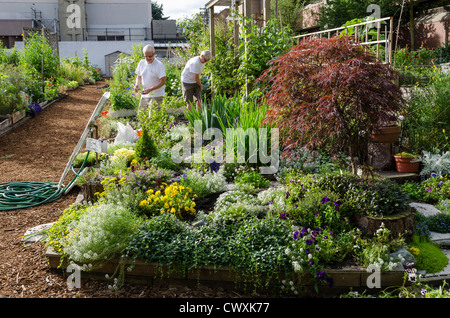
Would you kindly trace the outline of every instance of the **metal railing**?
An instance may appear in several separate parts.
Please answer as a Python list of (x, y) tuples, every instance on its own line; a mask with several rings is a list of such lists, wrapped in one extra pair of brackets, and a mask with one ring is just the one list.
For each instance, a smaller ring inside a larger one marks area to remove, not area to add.
[[(393, 17), (387, 17), (385, 18), (377, 19), (346, 26), (320, 31), (299, 35), (292, 37), (293, 42), (297, 42), (298, 45), (302, 39), (316, 36), (321, 37), (326, 36), (330, 38), (337, 35), (344, 34), (349, 34), (351, 30), (356, 41), (360, 42), (359, 44), (368, 46), (372, 45), (376, 45), (376, 54), (378, 59), (380, 56), (380, 45), (384, 45), (385, 49), (385, 62), (392, 63), (393, 47), (392, 49), (394, 27), (393, 26)], [(369, 31), (374, 28), (376, 28), (376, 40), (369, 39)], [(381, 24), (385, 21), (389, 21), (389, 24), (385, 23), (384, 28), (382, 31)], [(358, 31), (362, 29), (362, 33)], [(354, 30), (350, 29), (354, 27)], [(381, 39), (383, 35), (384, 39)]]

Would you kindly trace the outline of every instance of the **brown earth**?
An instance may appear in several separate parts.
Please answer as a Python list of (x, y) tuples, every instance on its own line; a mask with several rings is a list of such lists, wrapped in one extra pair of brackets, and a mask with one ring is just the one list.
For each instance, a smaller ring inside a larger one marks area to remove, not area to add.
[[(251, 297), (256, 295), (245, 295), (219, 288), (174, 286), (155, 287), (144, 285), (126, 283), (122, 290), (108, 290), (108, 282), (88, 280), (82, 282), (82, 286), (71, 291), (67, 287), (66, 278), (60, 273), (49, 270), (43, 242), (25, 245), (22, 237), (27, 230), (40, 225), (56, 221), (61, 215), (63, 210), (75, 201), (80, 189), (75, 186), (69, 193), (52, 202), (22, 209), (0, 211), (0, 298), (144, 298)], [(36, 116), (28, 118), (8, 132), (0, 136), (0, 183), (4, 183), (16, 181), (59, 182), (69, 159), (77, 144), (86, 125), (103, 93), (101, 86), (105, 85), (104, 81), (91, 85), (86, 85), (69, 92), (65, 98), (50, 105)], [(69, 173), (68, 178), (74, 178)]]

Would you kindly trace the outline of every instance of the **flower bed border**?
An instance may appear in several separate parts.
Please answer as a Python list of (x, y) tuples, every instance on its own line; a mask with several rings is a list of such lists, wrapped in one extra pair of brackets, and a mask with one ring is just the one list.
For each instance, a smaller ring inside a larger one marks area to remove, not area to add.
[[(237, 291), (253, 291), (254, 286), (251, 280), (247, 280), (239, 275), (232, 268), (226, 267), (215, 268), (211, 266), (203, 266), (199, 268), (185, 271), (177, 270), (175, 266), (170, 267), (156, 263), (149, 263), (139, 260), (125, 262), (125, 273), (124, 282), (149, 285), (155, 287), (175, 285), (193, 287), (201, 285)], [(348, 267), (340, 269), (331, 268), (327, 270), (328, 275), (333, 278), (334, 284), (331, 288), (326, 285), (320, 285), (317, 293), (311, 275), (306, 275), (301, 279), (306, 282), (301, 285), (304, 289), (302, 295), (327, 296), (335, 296), (347, 291), (351, 288), (353, 290), (368, 290), (367, 283), (373, 273), (363, 268)], [(115, 273), (119, 265), (119, 259), (112, 259), (101, 267), (91, 271), (83, 271), (81, 279), (87, 279), (113, 282), (105, 277), (106, 273), (110, 276)], [(387, 272), (382, 272), (380, 278), (381, 287), (372, 289), (375, 293), (385, 288), (391, 286), (401, 286), (404, 281), (404, 270), (395, 270)], [(68, 264), (65, 260), (61, 265), (61, 255), (48, 248), (45, 254), (51, 270), (64, 274)], [(279, 290), (283, 278), (287, 281), (294, 280), (292, 276), (286, 276), (281, 279), (272, 279), (266, 288), (256, 287), (260, 291), (267, 292)], [(133, 264), (131, 270), (126, 269)]]

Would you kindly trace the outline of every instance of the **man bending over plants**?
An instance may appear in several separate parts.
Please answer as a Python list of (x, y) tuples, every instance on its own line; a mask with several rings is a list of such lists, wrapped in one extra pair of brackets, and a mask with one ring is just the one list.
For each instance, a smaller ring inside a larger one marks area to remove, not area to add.
[(206, 62), (210, 61), (212, 57), (211, 52), (207, 50), (201, 52), (200, 56), (193, 57), (187, 62), (185, 67), (181, 75), (181, 83), (183, 98), (186, 103), (189, 110), (192, 110), (191, 105), (193, 102), (195, 97), (197, 104), (198, 109), (201, 109), (201, 93), (203, 88), (201, 83), (200, 76), (202, 73)]

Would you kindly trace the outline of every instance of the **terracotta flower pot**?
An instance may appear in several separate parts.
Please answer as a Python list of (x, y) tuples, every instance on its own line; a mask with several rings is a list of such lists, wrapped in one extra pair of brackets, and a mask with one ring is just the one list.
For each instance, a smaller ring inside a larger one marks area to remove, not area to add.
[(385, 127), (380, 127), (379, 130), (372, 132), (370, 136), (371, 140), (376, 143), (392, 143), (397, 142), (401, 131), (401, 126), (387, 126)]
[(411, 162), (415, 157), (394, 156), (397, 171), (400, 172), (404, 172), (415, 173), (419, 171), (419, 168), (420, 162)]

